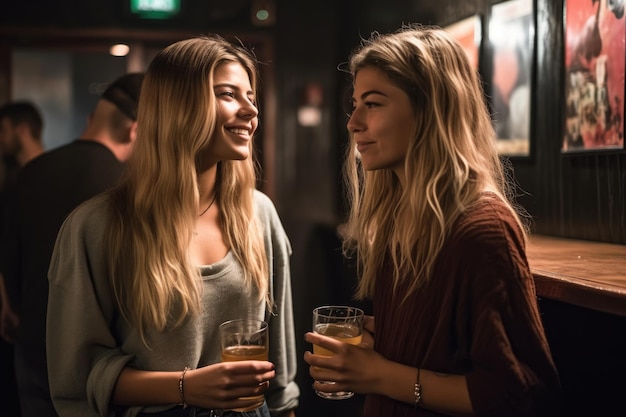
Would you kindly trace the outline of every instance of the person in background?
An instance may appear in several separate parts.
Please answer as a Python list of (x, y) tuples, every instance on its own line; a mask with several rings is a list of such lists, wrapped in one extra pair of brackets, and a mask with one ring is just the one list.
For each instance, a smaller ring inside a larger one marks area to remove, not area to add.
[(372, 34), (351, 56), (348, 68), (354, 79), (349, 122), (350, 143), (345, 168), (351, 205), (343, 236), (346, 255), (356, 255), (359, 267), (358, 298), (372, 299), (374, 316), (367, 317), (365, 342), (355, 347), (316, 333), (307, 333), (304, 339), (336, 353), (331, 358), (304, 352), (311, 377), (318, 381), (332, 381), (336, 384), (312, 384), (316, 390), (330, 392), (347, 390), (365, 394), (364, 417), (380, 417), (462, 415), (491, 416), (557, 416), (560, 383), (538, 310), (533, 279), (525, 254), (527, 216), (513, 202), (514, 182), (495, 149), (495, 136), (478, 76), (460, 45), (442, 29), (408, 24), (392, 34)]
[(18, 174), (27, 163), (44, 152), (43, 137), (43, 117), (36, 105), (30, 101), (13, 101), (0, 106), (0, 152), (3, 161), (0, 188), (0, 207), (2, 211), (2, 218), (6, 217), (6, 210), (8, 203), (13, 197)]
[(43, 118), (40, 111), (35, 104), (30, 101), (15, 101), (4, 104), (0, 108), (0, 149), (3, 156), (13, 158), (17, 163), (21, 167), (44, 151), (42, 136), (43, 130)]
[[(213, 34), (175, 42), (158, 53), (148, 67), (139, 101), (137, 142), (121, 183), (111, 191), (88, 201), (70, 214), (59, 232), (49, 271), (47, 347), (51, 394), (59, 416), (281, 416), (294, 416), (300, 392), (295, 382), (296, 361), (289, 262), (291, 247), (272, 201), (258, 190), (252, 141), (258, 125), (257, 92), (257, 60), (245, 47)], [(222, 362), (218, 331), (221, 322), (243, 318), (263, 319), (269, 323), (269, 361)], [(247, 397), (264, 393), (266, 400), (262, 406), (246, 412), (227, 411), (255, 404)]]
[[(0, 109), (0, 153), (2, 160), (0, 167), (0, 218), (4, 219), (6, 215), (5, 210), (8, 203), (15, 191), (15, 182), (18, 174), (24, 165), (44, 151), (43, 140), (43, 118), (41, 112), (33, 102), (26, 100), (7, 102)], [(6, 337), (0, 338), (0, 351), (2, 375), (2, 386), (6, 388), (3, 404), (3, 411), (13, 417), (21, 416), (19, 405), (14, 363), (14, 351), (12, 330), (18, 322), (18, 318), (10, 302), (10, 298), (1, 273), (0, 275), (0, 336), (4, 333), (2, 329), (6, 329)]]
[(10, 205), (1, 242), (0, 265), (12, 298), (15, 316), (3, 311), (3, 322), (13, 324), (2, 327), (2, 337), (7, 339), (15, 332), (15, 363), (18, 390), (23, 417), (36, 417), (56, 416), (48, 386), (45, 340), (48, 287), (47, 273), (53, 248), (59, 228), (68, 214), (82, 202), (109, 189), (117, 183), (133, 146), (136, 135), (137, 104), (143, 77), (142, 73), (129, 73), (120, 77), (110, 84), (98, 100), (80, 137), (70, 143), (46, 152), (29, 162), (19, 174), (16, 186), (15, 198)]

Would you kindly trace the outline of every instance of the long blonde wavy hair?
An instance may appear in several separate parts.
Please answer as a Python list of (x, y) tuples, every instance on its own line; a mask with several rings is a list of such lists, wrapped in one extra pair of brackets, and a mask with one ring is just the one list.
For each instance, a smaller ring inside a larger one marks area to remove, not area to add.
[[(247, 71), (253, 91), (257, 91), (258, 77), (257, 62), (249, 51), (216, 35), (197, 37), (172, 44), (157, 54), (146, 72), (139, 101), (137, 140), (123, 179), (119, 186), (110, 192), (112, 203), (112, 221), (107, 235), (113, 290), (123, 316), (137, 327), (143, 339), (146, 329), (164, 330), (169, 324), (179, 325), (190, 315), (200, 312), (200, 273), (197, 265), (192, 264), (188, 251), (198, 214), (199, 194), (196, 157), (210, 142), (216, 129), (217, 106), (213, 86), (213, 74), (219, 64), (231, 62), (240, 63)], [(258, 286), (261, 299), (268, 296), (268, 264), (260, 225), (253, 214), (253, 193), (257, 183), (257, 168), (251, 143), (251, 157), (241, 161), (221, 161), (218, 166), (216, 189), (221, 210), (220, 219), (225, 241), (244, 268), (246, 284)]]
[(460, 215), (478, 201), (486, 190), (493, 192), (509, 205), (523, 230), (523, 223), (513, 202), (514, 183), (496, 149), (496, 138), (477, 72), (471, 65), (462, 47), (441, 28), (407, 25), (394, 33), (386, 34), (373, 33), (369, 39), (364, 39), (350, 57), (349, 70), (353, 78), (364, 67), (374, 67), (384, 72), (392, 83), (403, 90), (411, 101), (416, 123), (415, 132), (409, 143), (404, 164), (406, 182), (404, 188), (390, 169), (364, 171), (360, 164), (354, 141), (348, 146), (344, 169), (350, 208), (344, 232), (344, 251), (349, 257), (356, 252), (360, 278), (356, 294), (357, 299), (371, 298), (374, 294), (375, 278), (381, 271), (386, 260), (390, 259), (393, 266), (394, 288), (403, 280), (410, 279), (408, 295), (430, 278), (433, 265), (453, 225)]

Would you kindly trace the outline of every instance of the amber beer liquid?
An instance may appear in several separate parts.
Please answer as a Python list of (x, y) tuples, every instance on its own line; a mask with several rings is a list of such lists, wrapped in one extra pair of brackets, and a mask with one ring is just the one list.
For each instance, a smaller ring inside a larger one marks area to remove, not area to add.
[[(362, 342), (362, 332), (364, 316), (363, 310), (354, 307), (346, 306), (321, 306), (313, 309), (313, 324), (312, 328), (315, 333), (321, 334), (347, 344), (357, 345)], [(340, 400), (350, 398), (355, 394), (350, 391), (345, 391), (327, 392), (315, 390), (316, 394), (322, 398), (334, 400)], [(333, 352), (314, 344), (313, 345), (313, 353), (322, 356), (334, 356)], [(334, 381), (316, 381), (321, 384), (334, 384)]]
[(222, 353), (222, 362), (250, 360), (268, 361), (268, 351), (265, 346), (247, 345), (236, 345), (227, 347)]
[[(314, 332), (325, 335), (346, 343), (356, 345), (360, 344), (362, 340), (362, 335), (359, 328), (350, 324), (319, 324), (315, 326)], [(333, 353), (315, 344), (313, 346), (314, 354), (317, 354), (325, 356), (332, 356)]]
[[(267, 332), (268, 328), (266, 322), (258, 320), (233, 320), (222, 323), (219, 328), (221, 349), (221, 358), (222, 362), (231, 362), (252, 360), (263, 361), (268, 361), (269, 357), (268, 334)], [(240, 412), (251, 411), (263, 405), (265, 398), (263, 394), (257, 396), (241, 397), (241, 399), (255, 401), (252, 405), (246, 407), (233, 409), (233, 411)]]
[[(236, 345), (234, 346), (230, 346), (224, 349), (221, 357), (223, 362), (253, 360), (268, 361), (268, 352), (267, 348), (263, 346), (247, 345)], [(265, 400), (263, 394), (258, 396), (248, 397), (241, 397), (241, 399), (252, 400), (257, 400), (255, 404), (249, 407), (236, 409), (233, 410), (240, 412), (253, 410), (261, 406)]]

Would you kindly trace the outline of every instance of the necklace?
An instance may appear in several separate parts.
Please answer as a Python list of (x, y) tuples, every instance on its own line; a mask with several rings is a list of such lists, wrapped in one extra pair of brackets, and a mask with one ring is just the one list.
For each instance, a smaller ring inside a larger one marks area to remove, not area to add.
[(204, 215), (210, 208), (214, 203), (216, 199), (217, 194), (215, 191), (213, 194), (213, 197), (210, 203), (207, 207), (207, 208), (202, 211), (199, 215), (198, 217), (200, 217)]

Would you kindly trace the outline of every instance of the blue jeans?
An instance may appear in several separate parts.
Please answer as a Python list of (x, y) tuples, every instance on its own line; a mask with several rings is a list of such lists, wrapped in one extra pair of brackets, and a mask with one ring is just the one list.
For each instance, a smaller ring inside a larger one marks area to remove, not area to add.
[(236, 412), (231, 410), (222, 412), (221, 416), (224, 417), (271, 417), (269, 410), (265, 402), (262, 406), (254, 410), (243, 412)]
[(199, 409), (195, 407), (189, 407), (184, 409), (180, 406), (175, 407), (166, 411), (159, 413), (140, 413), (137, 417), (271, 417), (267, 403), (264, 402), (263, 405), (256, 409), (244, 412), (239, 412), (228, 410), (223, 411), (221, 410)]

